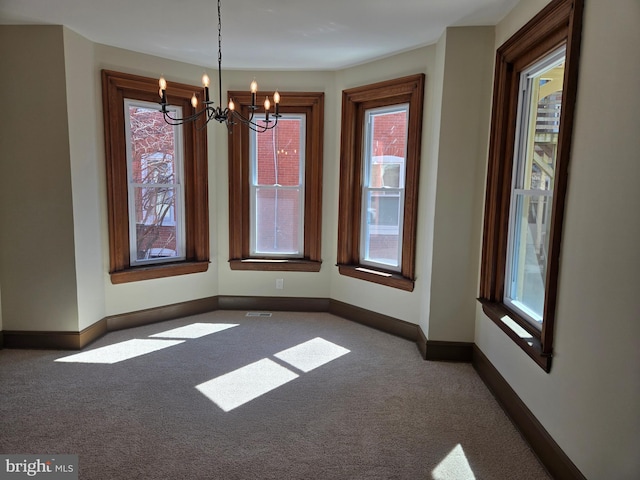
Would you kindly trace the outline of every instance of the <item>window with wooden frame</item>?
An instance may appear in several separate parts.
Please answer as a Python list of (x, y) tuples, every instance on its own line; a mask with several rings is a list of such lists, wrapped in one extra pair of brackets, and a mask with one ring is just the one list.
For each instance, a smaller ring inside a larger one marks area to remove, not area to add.
[(479, 299), (485, 313), (517, 344), (546, 371), (550, 371), (552, 354), (562, 229), (576, 94), (583, 5), (582, 0), (554, 0), (497, 50), (486, 196), (480, 289)]
[[(110, 272), (112, 284), (207, 271), (209, 261), (209, 253), (206, 128), (190, 123), (180, 126), (167, 125), (159, 108), (158, 84), (156, 79), (103, 70), (102, 81), (106, 158)], [(191, 96), (200, 88), (173, 82), (167, 92), (169, 108), (180, 116), (192, 111)]]
[(424, 73), (343, 91), (338, 239), (338, 265), (340, 274), (408, 291), (414, 289), (419, 165), (421, 147), (424, 84)]
[[(229, 262), (232, 270), (319, 271), (321, 266), (322, 182), (324, 104), (324, 94), (320, 92), (282, 92), (279, 107), (280, 119), (276, 127), (263, 133), (256, 133), (240, 123), (233, 124), (229, 140)], [(228, 95), (242, 115), (250, 116), (251, 92), (229, 91)], [(256, 110), (257, 119), (261, 110)]]

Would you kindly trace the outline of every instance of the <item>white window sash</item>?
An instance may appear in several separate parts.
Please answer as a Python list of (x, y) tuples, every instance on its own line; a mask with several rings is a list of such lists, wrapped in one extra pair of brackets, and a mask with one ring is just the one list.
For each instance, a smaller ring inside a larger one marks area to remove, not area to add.
[[(174, 138), (174, 159), (175, 171), (173, 172), (174, 183), (133, 183), (133, 169), (132, 136), (128, 114), (130, 107), (139, 107), (154, 110), (158, 110), (157, 104), (138, 100), (124, 99), (124, 109), (126, 118), (125, 127), (128, 188), (129, 239), (130, 251), (130, 265), (135, 266), (149, 264), (181, 261), (186, 259), (185, 230), (184, 220), (185, 216), (185, 210), (184, 192), (182, 186), (184, 160), (183, 155), (184, 150), (183, 146), (182, 129), (178, 126), (173, 126)], [(175, 226), (176, 236), (176, 255), (168, 257), (162, 255), (164, 249), (154, 248), (149, 249), (159, 252), (152, 252), (143, 259), (138, 259), (137, 243), (136, 209), (136, 188), (172, 188), (174, 197), (173, 221), (168, 224), (163, 222), (162, 226)], [(167, 110), (179, 117), (183, 114), (181, 107), (175, 106), (167, 106)]]
[[(376, 115), (390, 114), (405, 111), (408, 118), (409, 110), (409, 104), (402, 104), (370, 109), (365, 112), (365, 128), (363, 134), (363, 185), (361, 191), (360, 231), (360, 256), (359, 263), (366, 266), (399, 272), (402, 270), (402, 257), (403, 233), (405, 198), (405, 186), (406, 182), (405, 175), (406, 147), (403, 157), (375, 157), (371, 155), (373, 151), (373, 133), (372, 129), (373, 119)], [(397, 230), (380, 226), (371, 226), (369, 219), (371, 213), (368, 209), (369, 194), (374, 192), (379, 192), (387, 194), (396, 193), (399, 199), (399, 207), (397, 232), (398, 238), (396, 252), (397, 265), (392, 263), (372, 260), (370, 256), (370, 235), (375, 234), (394, 234)], [(382, 164), (400, 164), (400, 187), (371, 187), (371, 171), (374, 164), (374, 159)], [(405, 146), (409, 132), (405, 129)]]
[[(553, 200), (553, 184), (549, 190), (531, 189), (524, 188), (526, 169), (531, 167), (527, 164), (528, 149), (530, 144), (529, 132), (530, 123), (533, 119), (532, 108), (537, 112), (538, 104), (532, 105), (533, 85), (534, 79), (544, 72), (563, 62), (566, 55), (566, 46), (562, 46), (529, 67), (520, 74), (520, 92), (517, 112), (516, 137), (514, 148), (513, 170), (508, 231), (503, 302), (519, 314), (538, 330), (542, 328), (543, 318), (524, 304), (515, 298), (514, 290), (516, 281), (514, 277), (518, 273), (514, 272), (515, 249), (521, 247), (522, 238), (517, 242), (520, 233), (518, 227), (521, 217), (519, 213), (518, 198), (531, 197), (548, 197), (549, 209)], [(546, 280), (543, 295), (546, 296)]]
[[(270, 134), (266, 133), (249, 132), (249, 153), (250, 211), (250, 255), (255, 256), (275, 258), (304, 258), (305, 190), (305, 169), (306, 157), (305, 152), (306, 114), (283, 114), (279, 121), (290, 119), (300, 120), (299, 142), (300, 146), (299, 156), (300, 160), (298, 184), (285, 186), (277, 183), (272, 185), (258, 183), (257, 161), (258, 157), (257, 146), (257, 135)], [(298, 190), (298, 200), (297, 198), (299, 216), (296, 248), (290, 252), (275, 252), (258, 250), (257, 234), (258, 236), (257, 193), (259, 189), (273, 189), (276, 193), (276, 200), (279, 192)]]

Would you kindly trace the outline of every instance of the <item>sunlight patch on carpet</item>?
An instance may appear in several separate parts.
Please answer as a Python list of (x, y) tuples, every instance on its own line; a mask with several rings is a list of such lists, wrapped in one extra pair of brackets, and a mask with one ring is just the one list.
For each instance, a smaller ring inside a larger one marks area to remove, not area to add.
[(92, 363), (103, 364), (113, 364), (170, 347), (185, 342), (182, 340), (159, 340), (137, 339), (130, 340), (64, 357), (54, 360), (58, 362)]
[(275, 389), (298, 377), (298, 375), (271, 360), (265, 358), (256, 362), (198, 385), (195, 387), (203, 394), (226, 412), (230, 411)]
[(340, 357), (351, 351), (331, 342), (318, 337), (273, 355), (277, 358), (304, 372), (308, 372)]
[(194, 324), (187, 325), (151, 335), (148, 337), (176, 338), (193, 339), (198, 338), (232, 328), (238, 326), (238, 324), (227, 324), (219, 323), (215, 324), (211, 323), (192, 323)]
[(433, 480), (475, 480), (475, 477), (468, 462), (462, 446), (459, 443), (432, 472), (432, 476)]

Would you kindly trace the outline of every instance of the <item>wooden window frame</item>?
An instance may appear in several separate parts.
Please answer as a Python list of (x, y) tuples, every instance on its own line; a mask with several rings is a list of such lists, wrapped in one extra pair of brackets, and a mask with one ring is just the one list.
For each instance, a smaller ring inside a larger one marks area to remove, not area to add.
[[(479, 300), (486, 315), (492, 320), (546, 372), (550, 372), (552, 355), (562, 230), (577, 88), (583, 5), (583, 0), (553, 0), (497, 50), (495, 72), (485, 208)], [(532, 64), (566, 43), (566, 59), (554, 187), (547, 271), (545, 285), (545, 299), (542, 328), (538, 330), (503, 302), (510, 204), (520, 73)], [(509, 326), (512, 321), (517, 325), (515, 329)], [(523, 335), (521, 329), (531, 336)]]
[[(184, 172), (186, 257), (184, 261), (162, 263), (132, 267), (130, 263), (129, 223), (124, 98), (159, 103), (157, 79), (106, 70), (102, 70), (102, 84), (107, 184), (107, 199), (109, 242), (109, 270), (111, 282), (115, 284), (194, 273), (207, 271), (209, 263), (208, 193), (207, 147), (206, 127), (189, 123), (183, 125), (184, 157)], [(192, 112), (191, 99), (194, 91), (198, 92), (202, 88), (171, 82), (167, 92), (168, 104), (181, 106), (184, 112)]]
[[(250, 182), (249, 131), (247, 127), (239, 122), (231, 126), (228, 145), (229, 173), (229, 262), (231, 270), (290, 271), (318, 272), (321, 267), (322, 184), (323, 162), (324, 92), (282, 92), (279, 113), (306, 114), (305, 169), (304, 246), (303, 258), (284, 258), (280, 256), (252, 256), (250, 252)], [(251, 93), (243, 91), (228, 91), (228, 97), (233, 100), (236, 110), (248, 117), (251, 103)], [(262, 110), (258, 109), (255, 114), (259, 117)]]
[[(417, 220), (419, 167), (421, 152), (423, 105), (425, 78), (424, 73), (344, 90), (342, 94), (342, 123), (340, 155), (340, 175), (337, 264), (340, 274), (351, 277), (407, 291), (413, 291), (415, 280), (415, 259)], [(400, 272), (360, 264), (360, 251), (362, 184), (363, 125), (365, 111), (369, 109), (409, 103), (407, 146), (405, 165), (405, 189), (404, 218), (402, 244), (402, 259)]]

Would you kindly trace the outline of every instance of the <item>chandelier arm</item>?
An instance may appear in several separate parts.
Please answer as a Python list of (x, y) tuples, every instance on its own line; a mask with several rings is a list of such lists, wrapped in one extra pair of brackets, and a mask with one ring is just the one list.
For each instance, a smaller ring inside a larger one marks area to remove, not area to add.
[(264, 125), (260, 124), (256, 122), (252, 121), (253, 115), (249, 118), (246, 117), (237, 111), (232, 112), (233, 117), (252, 130), (258, 133), (263, 133), (276, 127), (280, 115), (276, 116), (274, 115), (275, 120), (270, 120)]
[(189, 116), (180, 118), (181, 117), (174, 117), (170, 115), (168, 111), (163, 111), (164, 118), (167, 123), (174, 126), (179, 125), (197, 120), (201, 116), (206, 113), (209, 109), (209, 107), (204, 109)]
[(243, 114), (236, 110), (234, 110), (233, 113), (235, 117), (243, 123), (248, 124), (255, 124), (257, 123), (253, 121), (253, 110), (251, 113), (249, 117), (244, 116)]

